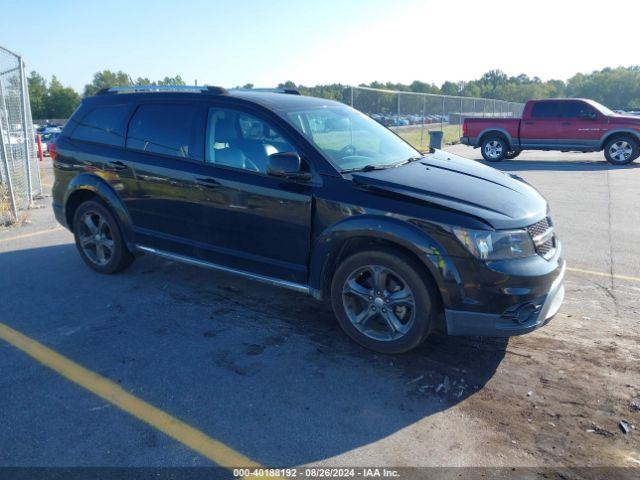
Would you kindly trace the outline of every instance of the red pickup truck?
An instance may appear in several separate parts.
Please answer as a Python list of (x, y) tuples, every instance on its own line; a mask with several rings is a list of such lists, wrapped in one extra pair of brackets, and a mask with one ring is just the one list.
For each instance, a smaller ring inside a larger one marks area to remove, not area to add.
[(493, 162), (514, 158), (523, 150), (550, 150), (590, 152), (603, 150), (607, 161), (616, 165), (628, 164), (636, 159), (640, 154), (640, 117), (619, 115), (595, 101), (584, 99), (548, 99), (527, 101), (521, 119), (513, 118), (464, 118), (462, 143), (481, 149), (484, 159)]

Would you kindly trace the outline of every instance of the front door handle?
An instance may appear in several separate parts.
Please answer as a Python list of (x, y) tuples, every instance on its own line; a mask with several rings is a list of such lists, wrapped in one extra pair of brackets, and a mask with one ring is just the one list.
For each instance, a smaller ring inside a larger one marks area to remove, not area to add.
[(120, 161), (111, 161), (107, 163), (109, 164), (109, 166), (114, 170), (123, 170), (127, 168), (127, 165), (124, 163)]
[(524, 124), (527, 125), (534, 125), (535, 122), (531, 121), (525, 121)]
[(216, 180), (212, 178), (207, 177), (205, 178), (197, 178), (195, 179), (195, 183), (200, 186), (202, 186), (206, 188), (217, 188), (221, 186), (221, 184)]
[(567, 121), (563, 122), (561, 122), (561, 125), (571, 125), (571, 122)]

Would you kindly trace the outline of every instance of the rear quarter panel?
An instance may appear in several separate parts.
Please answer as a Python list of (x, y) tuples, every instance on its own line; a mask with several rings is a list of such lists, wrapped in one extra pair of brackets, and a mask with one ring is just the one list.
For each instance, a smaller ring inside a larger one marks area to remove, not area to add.
[(466, 136), (471, 138), (475, 146), (478, 146), (482, 136), (490, 132), (499, 132), (506, 136), (509, 141), (513, 145), (518, 143), (518, 138), (520, 119), (504, 118), (469, 118), (464, 120)]

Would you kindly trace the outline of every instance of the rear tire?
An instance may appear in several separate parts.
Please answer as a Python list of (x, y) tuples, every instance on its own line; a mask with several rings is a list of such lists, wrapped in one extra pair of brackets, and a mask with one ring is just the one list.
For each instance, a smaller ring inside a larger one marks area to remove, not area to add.
[(484, 139), (481, 145), (481, 152), (484, 159), (489, 162), (498, 162), (504, 160), (508, 152), (508, 145), (505, 139), (500, 136), (489, 136)]
[(431, 333), (439, 303), (434, 289), (415, 260), (395, 249), (381, 247), (353, 254), (340, 264), (332, 279), (331, 292), (331, 299), (334, 312), (341, 327), (355, 341), (368, 349), (387, 354), (403, 353), (417, 347)]
[(637, 140), (628, 136), (617, 136), (607, 141), (604, 148), (604, 154), (607, 161), (614, 165), (625, 165), (634, 161), (640, 154), (640, 148)]
[(125, 269), (133, 262), (134, 258), (127, 248), (123, 240), (118, 223), (108, 208), (100, 202), (95, 200), (90, 200), (80, 204), (74, 215), (73, 228), (76, 246), (84, 262), (91, 268), (99, 273), (110, 274), (118, 272)]

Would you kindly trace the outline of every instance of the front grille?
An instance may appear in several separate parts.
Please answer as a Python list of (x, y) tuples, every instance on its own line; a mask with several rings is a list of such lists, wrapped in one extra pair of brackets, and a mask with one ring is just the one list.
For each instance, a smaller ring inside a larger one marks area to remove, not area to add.
[(526, 228), (532, 238), (537, 253), (546, 259), (551, 258), (555, 252), (556, 248), (556, 239), (551, 218), (547, 217), (542, 220)]

